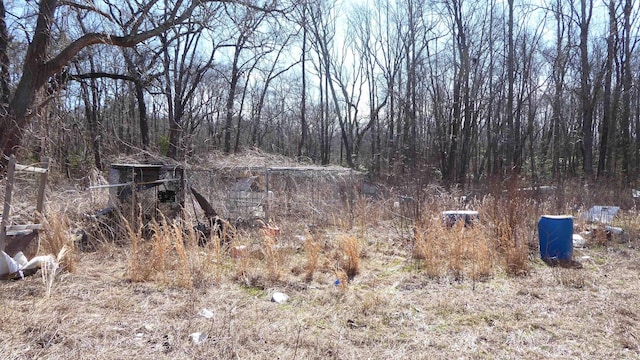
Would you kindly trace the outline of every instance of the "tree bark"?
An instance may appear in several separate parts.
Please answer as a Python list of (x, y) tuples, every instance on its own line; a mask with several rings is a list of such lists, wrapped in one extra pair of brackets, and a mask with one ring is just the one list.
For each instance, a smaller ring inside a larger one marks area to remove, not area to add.
[(591, 69), (588, 52), (588, 37), (592, 11), (592, 0), (580, 0), (581, 9), (580, 28), (580, 41), (579, 45), (580, 57), (580, 79), (581, 83), (580, 90), (582, 125), (582, 142), (583, 170), (585, 175), (589, 180), (593, 175), (593, 113), (592, 90)]

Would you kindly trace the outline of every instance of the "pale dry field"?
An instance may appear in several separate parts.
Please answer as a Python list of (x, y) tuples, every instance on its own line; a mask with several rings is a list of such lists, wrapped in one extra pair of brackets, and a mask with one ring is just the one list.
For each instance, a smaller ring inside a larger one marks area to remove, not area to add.
[[(361, 256), (358, 275), (346, 286), (336, 286), (331, 267), (331, 240), (340, 235), (329, 232), (322, 235), (326, 242), (319, 253), (318, 264), (311, 282), (305, 276), (306, 254), (299, 238), (279, 238), (281, 245), (276, 247), (278, 264), (269, 268), (265, 254), (234, 259), (222, 251), (217, 258), (206, 254), (211, 248), (186, 247), (192, 268), (190, 284), (178, 286), (175, 272), (167, 271), (167, 278), (136, 282), (130, 280), (131, 246), (104, 244), (95, 252), (78, 254), (75, 271), (58, 273), (51, 288), (47, 288), (40, 273), (22, 280), (0, 282), (0, 359), (46, 359), (201, 359), (224, 358), (257, 359), (421, 359), (482, 358), (571, 359), (640, 358), (639, 252), (636, 241), (612, 242), (604, 245), (590, 244), (584, 249), (576, 249), (574, 255), (583, 265), (582, 270), (549, 267), (534, 256), (527, 260), (528, 275), (511, 276), (496, 266), (491, 275), (477, 281), (471, 276), (453, 278), (446, 266), (439, 277), (428, 276), (421, 262), (414, 259), (408, 246), (387, 235), (394, 232), (383, 226), (360, 232)], [(291, 298), (284, 305), (270, 301), (272, 292), (285, 292)], [(188, 335), (196, 332), (206, 333), (206, 339), (196, 345)], [(201, 315), (203, 308), (213, 313), (210, 319)]]
[[(0, 281), (0, 359), (455, 359), (640, 359), (640, 216), (635, 210), (622, 210), (617, 224), (625, 229), (625, 236), (587, 238), (586, 247), (574, 250), (574, 259), (582, 265), (578, 268), (549, 267), (538, 258), (536, 222), (542, 213), (572, 212), (568, 198), (566, 212), (554, 204), (507, 196), (501, 200), (486, 198), (471, 205), (481, 213), (481, 222), (473, 228), (443, 228), (439, 212), (456, 206), (456, 196), (445, 194), (427, 196), (422, 211), (422, 220), (414, 224), (399, 216), (391, 198), (374, 201), (358, 201), (349, 212), (333, 214), (334, 223), (309, 232), (303, 220), (277, 223), (281, 230), (275, 239), (254, 228), (241, 230), (229, 246), (221, 248), (216, 241), (199, 248), (189, 226), (156, 227), (156, 235), (145, 241), (132, 231), (116, 242), (96, 242), (94, 251), (82, 251), (72, 247), (70, 231), (83, 226), (80, 215), (92, 209), (94, 201), (79, 187), (54, 185), (48, 203), (50, 226), (43, 237), (39, 253), (56, 253), (64, 243), (73, 249), (63, 261), (61, 271), (53, 276), (40, 272), (23, 280)], [(289, 300), (282, 304), (270, 301), (273, 292), (287, 293)], [(198, 344), (189, 335), (202, 333)], [(577, 232), (586, 225), (577, 221)]]

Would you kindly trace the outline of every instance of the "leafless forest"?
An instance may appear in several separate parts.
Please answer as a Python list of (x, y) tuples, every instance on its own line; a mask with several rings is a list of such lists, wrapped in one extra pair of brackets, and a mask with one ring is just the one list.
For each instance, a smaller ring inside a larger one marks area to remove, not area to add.
[(605, 178), (629, 185), (640, 170), (638, 131), (640, 124), (638, 41), (638, 4), (631, 0), (462, 1), (329, 1), (272, 2), (232, 1), (62, 1), (2, 2), (0, 11), (0, 92), (1, 102), (0, 133), (4, 155), (18, 153), (27, 158), (51, 157), (70, 177), (93, 167), (103, 169), (111, 155), (147, 150), (181, 160), (215, 149), (230, 153), (252, 147), (321, 164), (340, 164), (369, 171), (376, 178), (394, 181), (406, 174), (463, 186), (517, 173), (537, 183), (576, 178)]

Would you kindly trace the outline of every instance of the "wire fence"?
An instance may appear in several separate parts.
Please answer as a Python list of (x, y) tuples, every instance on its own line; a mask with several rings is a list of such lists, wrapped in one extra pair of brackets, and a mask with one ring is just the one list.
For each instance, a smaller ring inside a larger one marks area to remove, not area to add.
[[(347, 169), (318, 167), (248, 167), (244, 168), (216, 169), (188, 171), (187, 184), (206, 196), (213, 207), (221, 216), (237, 223), (256, 220), (281, 222), (285, 220), (302, 221), (309, 224), (326, 224), (331, 223), (348, 211), (359, 191), (362, 183), (361, 173)], [(187, 204), (186, 206), (196, 208), (196, 205)]]

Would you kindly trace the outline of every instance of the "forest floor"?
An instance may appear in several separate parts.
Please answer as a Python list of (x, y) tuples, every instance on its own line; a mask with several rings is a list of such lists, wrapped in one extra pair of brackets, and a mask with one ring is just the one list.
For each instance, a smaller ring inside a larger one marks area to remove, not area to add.
[[(168, 258), (159, 272), (153, 258), (140, 258), (133, 242), (101, 243), (92, 251), (74, 252), (73, 267), (53, 275), (39, 272), (22, 280), (0, 281), (0, 359), (205, 359), (226, 358), (253, 359), (476, 359), (576, 359), (639, 359), (640, 355), (640, 239), (635, 235), (605, 240), (587, 239), (585, 247), (574, 249), (573, 258), (581, 265), (572, 268), (552, 267), (541, 261), (535, 250), (529, 252), (521, 274), (512, 276), (501, 264), (500, 255), (494, 251), (492, 271), (482, 276), (451, 272), (456, 252), (439, 253), (443, 260), (441, 271), (434, 274), (415, 253), (415, 239), (398, 232), (400, 226), (393, 218), (377, 221), (362, 212), (363, 219), (351, 228), (329, 227), (313, 235), (295, 224), (284, 227), (277, 237), (267, 239), (258, 231), (249, 229), (231, 244), (232, 252), (210, 244), (204, 248), (188, 243), (182, 256)], [(425, 228), (445, 240), (491, 238), (492, 230), (463, 236), (464, 228), (447, 229)], [(348, 254), (358, 274), (349, 282), (335, 266)], [(64, 202), (75, 189), (54, 193), (51, 201)], [(357, 255), (340, 245), (350, 239), (357, 239)], [(289, 299), (281, 304), (271, 300), (275, 292), (285, 293)], [(638, 224), (639, 215), (627, 210), (628, 224)], [(165, 254), (180, 252), (176, 241)], [(155, 274), (141, 275), (147, 268), (155, 268)], [(185, 263), (187, 275), (181, 272), (180, 261)]]

